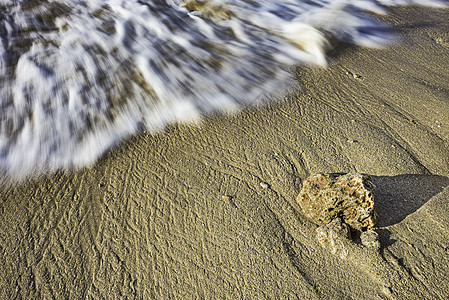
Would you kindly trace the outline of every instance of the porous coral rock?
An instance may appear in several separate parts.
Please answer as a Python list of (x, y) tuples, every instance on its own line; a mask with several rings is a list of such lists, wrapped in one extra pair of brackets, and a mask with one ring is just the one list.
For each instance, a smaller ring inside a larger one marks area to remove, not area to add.
[(379, 250), (381, 246), (379, 240), (378, 234), (376, 231), (372, 230), (368, 230), (366, 231), (361, 233), (360, 238), (361, 242), (366, 248), (377, 251)]
[(344, 259), (348, 256), (349, 252), (349, 248), (347, 245), (351, 236), (350, 229), (346, 224), (342, 223), (341, 219), (337, 217), (329, 223), (321, 226), (317, 228), (317, 239), (320, 244), (323, 248), (328, 249), (332, 254), (336, 255), (342, 259)]
[(329, 223), (336, 218), (341, 218), (343, 222), (353, 229), (360, 231), (365, 231), (371, 229), (375, 225), (377, 217), (374, 208), (374, 196), (375, 188), (370, 176), (362, 174), (348, 174), (332, 173), (330, 174), (316, 174), (306, 179), (303, 183), (302, 189), (297, 198), (297, 201), (304, 213), (311, 221), (319, 225), (324, 225)]

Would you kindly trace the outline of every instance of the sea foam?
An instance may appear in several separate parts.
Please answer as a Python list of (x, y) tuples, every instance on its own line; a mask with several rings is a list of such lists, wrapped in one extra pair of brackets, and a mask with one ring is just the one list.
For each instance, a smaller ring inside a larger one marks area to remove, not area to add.
[(368, 47), (381, 46), (391, 40), (384, 27), (366, 13), (387, 13), (386, 5), (409, 5), (413, 4), (441, 6), (447, 5), (447, 1), (355, 0), (340, 1), (322, 0), (115, 0), (0, 0), (0, 176), (5, 180), (19, 180), (32, 175), (90, 165), (105, 151), (125, 138), (143, 129), (152, 132), (160, 131), (169, 123), (195, 121), (205, 114), (215, 112), (233, 112), (244, 106), (261, 104), (267, 100), (266, 94), (279, 91), (279, 87), (289, 81), (290, 75), (286, 70), (285, 65), (309, 64), (326, 65), (326, 50), (332, 47), (331, 42), (338, 40)]

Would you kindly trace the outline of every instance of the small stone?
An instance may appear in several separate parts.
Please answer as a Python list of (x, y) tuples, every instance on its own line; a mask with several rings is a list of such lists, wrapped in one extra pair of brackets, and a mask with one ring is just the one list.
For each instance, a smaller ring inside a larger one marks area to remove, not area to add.
[(379, 250), (381, 245), (380, 244), (378, 237), (378, 233), (376, 231), (372, 230), (368, 230), (364, 232), (362, 232), (360, 236), (361, 242), (366, 248), (371, 249), (377, 251)]
[(357, 174), (347, 174), (335, 173), (333, 174), (317, 174), (310, 177), (303, 182), (303, 186), (297, 198), (298, 203), (306, 217), (318, 225), (325, 225), (337, 218), (341, 218), (343, 223), (347, 224), (351, 228), (360, 231), (365, 231), (374, 227), (377, 217), (374, 208), (374, 196), (375, 188), (369, 175)]
[(353, 73), (349, 71), (347, 71), (346, 74), (351, 76), (355, 79), (361, 79), (362, 77), (361, 75), (354, 73)]
[(392, 291), (390, 287), (386, 287), (386, 286), (382, 288), (382, 291), (385, 295), (386, 296), (389, 298), (393, 298), (393, 296)]
[(264, 182), (261, 182), (260, 185), (263, 189), (267, 189), (269, 186), (270, 185)]

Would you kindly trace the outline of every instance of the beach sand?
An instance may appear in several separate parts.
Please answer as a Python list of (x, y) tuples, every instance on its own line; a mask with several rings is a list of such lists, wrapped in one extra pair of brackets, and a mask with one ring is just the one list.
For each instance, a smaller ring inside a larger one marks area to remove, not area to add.
[[(0, 299), (49, 299), (266, 299), (448, 299), (449, 293), (449, 11), (418, 8), (393, 9), (387, 19), (403, 42), (385, 49), (342, 48), (332, 53), (328, 68), (297, 68), (292, 71), (298, 83), (289, 89), (285, 98), (264, 107), (251, 108), (235, 115), (207, 117), (200, 125), (176, 125), (159, 134), (132, 137), (108, 153), (92, 167), (73, 172), (62, 172), (0, 190)], [(304, 179), (316, 172), (359, 172), (371, 175), (376, 186), (376, 209), (379, 215), (378, 230), (382, 247), (379, 254), (354, 244), (347, 259), (341, 259), (320, 246), (315, 237), (317, 226), (303, 217), (295, 200)]]

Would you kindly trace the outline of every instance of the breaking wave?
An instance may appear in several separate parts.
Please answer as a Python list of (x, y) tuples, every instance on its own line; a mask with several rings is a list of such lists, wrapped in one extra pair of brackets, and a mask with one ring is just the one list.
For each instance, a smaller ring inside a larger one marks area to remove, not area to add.
[(385, 13), (385, 5), (406, 5), (410, 4), (445, 5), (444, 1), (304, 0), (16, 0), (0, 0), (0, 177), (19, 180), (31, 175), (92, 164), (106, 150), (126, 137), (143, 129), (156, 133), (169, 123), (197, 120), (201, 115), (213, 112), (228, 112), (267, 101), (267, 94), (276, 90), (291, 77), (285, 69), (285, 65), (308, 64), (326, 65), (325, 51), (332, 46), (330, 41), (338, 40), (370, 47), (382, 45), (390, 39), (383, 27), (366, 13)]

